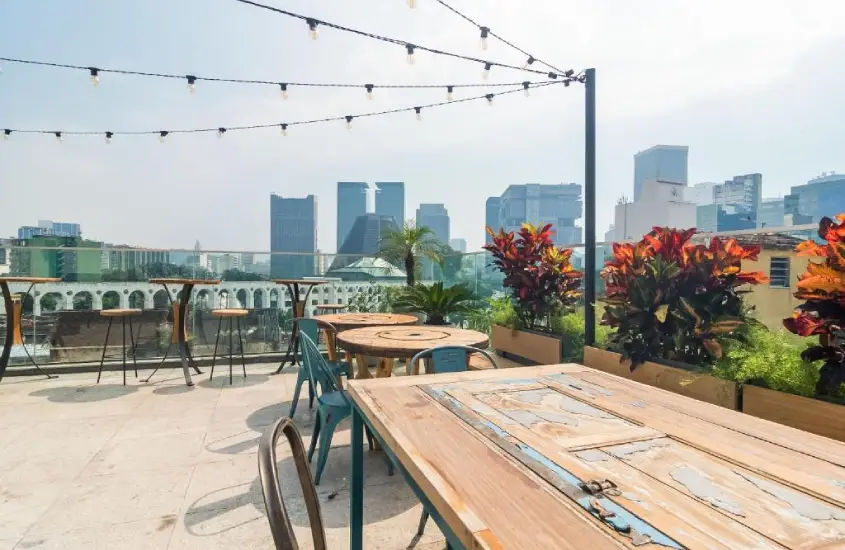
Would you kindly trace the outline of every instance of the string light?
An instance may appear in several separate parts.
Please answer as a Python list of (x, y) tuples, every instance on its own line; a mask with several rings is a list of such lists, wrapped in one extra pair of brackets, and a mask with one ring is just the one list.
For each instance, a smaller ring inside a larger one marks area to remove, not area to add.
[(280, 92), (282, 100), (287, 100), (288, 98), (288, 94), (287, 89), (288, 85), (285, 83), (281, 83), (279, 84), (280, 88)]
[(99, 69), (98, 69), (94, 67), (89, 67), (90, 76), (90, 80), (93, 86), (98, 86), (99, 82)]
[(309, 34), (312, 40), (317, 40), (318, 38), (317, 21), (307, 17), (306, 21), (309, 28)]
[(369, 100), (373, 100), (374, 98), (373, 88), (374, 88), (373, 84), (366, 84), (365, 87), (367, 91), (367, 95)]
[(412, 44), (406, 44), (407, 58), (407, 60), (408, 64), (413, 65), (415, 62), (414, 54), (415, 46)]
[(421, 121), (421, 107), (414, 107), (414, 108), (416, 115), (416, 119), (417, 121)]
[(3, 138), (5, 140), (9, 140), (12, 132), (10, 129), (4, 129)]
[(219, 129), (218, 127), (217, 135), (218, 139), (222, 138), (225, 133), (226, 133), (227, 129), (224, 127), (220, 127)]
[(493, 106), (493, 102), (494, 94), (490, 93), (491, 94), (486, 94), (485, 97), (486, 98), (488, 102), (488, 106), (492, 107)]
[(408, 7), (411, 9), (415, 9), (417, 6), (416, 0), (407, 0)]
[(160, 143), (165, 143), (165, 139), (169, 133), (168, 131), (160, 131), (159, 134), (159, 138), (158, 138)]
[(484, 26), (480, 26), (480, 45), (482, 50), (487, 50), (488, 46), (488, 40), (487, 40), (490, 29)]
[(453, 101), (454, 96), (453, 91), (454, 90), (454, 86), (450, 85), (451, 86), (447, 86), (447, 96), (446, 94), (447, 101)]
[(524, 95), (527, 97), (531, 96), (530, 95), (529, 91), (530, 85), (531, 84), (529, 81), (525, 81), (524, 83), (523, 81)]
[(526, 69), (532, 65), (535, 61), (535, 58), (532, 56), (530, 54), (525, 64), (523, 64), (522, 68), (525, 69)]
[(186, 75), (186, 79), (188, 84), (188, 89), (191, 94), (195, 93), (196, 89), (196, 80), (197, 80), (196, 76), (192, 75)]
[(58, 142), (62, 144), (63, 140), (62, 132), (58, 131), (57, 130), (54, 134)]
[(485, 80), (489, 79), (490, 71), (492, 66), (491, 63), (485, 63), (483, 72), (482, 73), (482, 78)]
[(112, 143), (113, 135), (114, 135), (113, 132), (109, 131), (105, 132), (105, 142), (106, 144), (110, 144)]
[(352, 126), (351, 124), (354, 117), (350, 115), (346, 115), (348, 116), (345, 116), (346, 124), (346, 128), (349, 130), (351, 130)]
[(284, 123), (283, 123), (280, 125), (281, 129), (281, 135), (284, 137), (288, 136), (287, 135), (287, 130), (288, 124)]

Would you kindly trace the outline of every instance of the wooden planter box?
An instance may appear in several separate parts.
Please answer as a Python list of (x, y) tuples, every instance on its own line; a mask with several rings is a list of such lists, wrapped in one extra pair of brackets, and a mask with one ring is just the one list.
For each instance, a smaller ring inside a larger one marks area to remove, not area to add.
[(742, 389), (742, 411), (750, 415), (841, 441), (845, 441), (845, 408), (841, 405), (754, 386), (744, 385)]
[(562, 355), (562, 344), (560, 339), (554, 336), (540, 333), (517, 330), (494, 324), (491, 329), (491, 347), (505, 356), (531, 363), (542, 365), (560, 364)]
[(584, 365), (618, 376), (663, 389), (678, 394), (734, 410), (740, 410), (739, 406), (740, 384), (699, 373), (651, 362), (644, 363), (631, 372), (629, 362), (620, 363), (620, 354), (592, 347), (584, 346)]

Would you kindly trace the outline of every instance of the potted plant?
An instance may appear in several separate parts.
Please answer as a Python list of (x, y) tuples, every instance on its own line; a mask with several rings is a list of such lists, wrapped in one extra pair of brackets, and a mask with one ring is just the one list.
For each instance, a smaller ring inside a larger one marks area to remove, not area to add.
[(551, 238), (552, 228), (551, 224), (540, 226), (524, 224), (518, 233), (501, 231), (494, 233), (488, 226), (487, 230), (494, 242), (484, 247), (494, 257), (493, 264), (504, 275), (503, 286), (510, 291), (510, 300), (515, 315), (511, 326), (493, 325), (491, 329), (492, 346), (501, 353), (541, 364), (555, 364), (560, 362), (562, 357), (561, 340), (552, 334), (552, 318), (571, 311), (580, 299), (579, 287), (583, 274), (573, 268), (570, 262), (572, 249), (556, 247)]
[(813, 397), (803, 397), (749, 385), (744, 390), (743, 410), (750, 414), (837, 439), (845, 441), (845, 424), (840, 406), (830, 401), (841, 401), (845, 379), (845, 279), (845, 214), (838, 214), (835, 221), (825, 216), (820, 222), (818, 234), (823, 243), (808, 240), (798, 245), (795, 250), (799, 255), (817, 258), (821, 261), (809, 261), (806, 272), (799, 275), (795, 297), (806, 301), (796, 309), (792, 316), (783, 321), (788, 331), (803, 337), (819, 337), (819, 342), (803, 351), (800, 357), (809, 362), (823, 362), (819, 369)]
[(443, 282), (437, 282), (431, 285), (417, 284), (412, 287), (407, 287), (398, 292), (393, 304), (395, 311), (424, 314), (426, 325), (447, 325), (451, 315), (464, 315), (472, 311), (475, 303), (475, 296), (466, 285), (461, 284), (444, 288)]
[(709, 369), (722, 355), (722, 341), (741, 337), (747, 328), (747, 310), (742, 301), (743, 285), (763, 283), (766, 279), (762, 273), (741, 271), (742, 259), (756, 260), (760, 247), (743, 248), (733, 239), (712, 238), (709, 245), (689, 243), (696, 229), (680, 230), (656, 227), (638, 243), (613, 243), (613, 255), (600, 274), (606, 286), (605, 307), (602, 323), (614, 329), (608, 341), (608, 351), (585, 348), (585, 365), (590, 366), (691, 397), (734, 409), (739, 407), (739, 384), (700, 373)]

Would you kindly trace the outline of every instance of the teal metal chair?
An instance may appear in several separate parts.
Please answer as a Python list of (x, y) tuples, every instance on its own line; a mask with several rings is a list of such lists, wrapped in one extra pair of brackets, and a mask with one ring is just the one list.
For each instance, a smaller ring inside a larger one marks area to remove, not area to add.
[[(336, 376), (328, 362), (322, 355), (314, 342), (307, 333), (301, 333), (300, 344), (303, 354), (303, 363), (311, 378), (311, 384), (318, 402), (317, 413), (307, 458), (310, 464), (319, 441), (319, 452), (316, 471), (314, 479), (315, 485), (319, 485), (331, 445), (331, 441), (336, 427), (345, 418), (351, 415), (352, 405), (347, 392), (338, 387)], [(373, 446), (371, 433), (367, 431), (367, 439), (371, 451)], [(388, 463), (389, 468), (392, 473), (392, 463)]]
[[(491, 363), (494, 368), (499, 368), (493, 356), (484, 350), (467, 346), (444, 346), (427, 349), (413, 357), (408, 364), (410, 366), (416, 364), (416, 361), (431, 358), (425, 372), (435, 374), (446, 373), (463, 372), (467, 370), (467, 357), (473, 353), (478, 353), (486, 357)], [(423, 509), (418, 527), (417, 538), (421, 537), (424, 533), (425, 527), (430, 515), (428, 511)]]
[[(303, 362), (300, 366), (295, 388), (288, 417), (293, 418), (298, 402), (303, 383), (307, 383), (309, 395), (309, 409), (313, 409), (313, 403), (315, 394), (307, 364)], [(302, 318), (294, 320), (298, 325), (298, 329), (299, 333), (308, 336), (312, 342), (316, 342), (321, 328), (325, 331), (331, 331), (337, 334), (337, 329), (332, 325), (326, 322), (314, 319)], [(334, 378), (345, 375), (351, 377), (351, 365), (343, 361), (327, 361)], [(302, 339), (299, 339), (300, 355), (305, 356), (303, 348)], [(322, 375), (321, 373), (314, 373), (318, 381)], [(337, 355), (337, 351), (335, 347), (335, 356)]]

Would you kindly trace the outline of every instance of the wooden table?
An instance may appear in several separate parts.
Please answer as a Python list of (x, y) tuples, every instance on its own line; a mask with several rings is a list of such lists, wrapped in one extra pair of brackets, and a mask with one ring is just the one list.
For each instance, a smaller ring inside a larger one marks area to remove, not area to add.
[[(359, 312), (361, 313), (340, 313), (315, 316), (320, 321), (327, 322), (336, 328), (338, 332), (373, 326), (403, 326), (416, 325), (420, 321), (417, 317), (405, 314), (377, 313)], [(358, 377), (367, 378), (369, 374), (366, 355), (356, 355), (347, 351), (347, 362), (351, 365), (353, 356), (357, 359), (358, 367)], [(327, 341), (330, 359), (337, 359), (333, 356), (335, 344), (334, 336), (327, 332)], [(383, 358), (379, 363), (379, 371), (384, 371)]]
[[(293, 316), (295, 318), (300, 318), (305, 317), (305, 307), (308, 303), (308, 299), (314, 287), (328, 283), (328, 280), (320, 279), (274, 279), (272, 282), (278, 285), (284, 285), (291, 297)], [(277, 369), (276, 374), (280, 373), (287, 362), (292, 358), (291, 365), (297, 364), (297, 353), (298, 327), (294, 322), (291, 331), (291, 336), (285, 356)], [(307, 288), (304, 299), (300, 300), (299, 295), (301, 285)]]
[[(55, 378), (56, 376), (45, 374), (29, 353), (23, 341), (21, 333), (21, 321), (23, 305), (35, 285), (41, 283), (49, 283), (62, 282), (62, 278), (29, 277), (24, 276), (20, 277), (0, 277), (0, 293), (2, 293), (6, 318), (6, 333), (3, 348), (0, 354), (0, 382), (6, 370), (13, 345), (21, 344), (30, 361), (40, 373), (49, 378)], [(9, 288), (9, 283), (17, 283), (30, 284), (20, 301), (14, 301)]]
[(361, 550), (363, 537), (363, 451), (362, 436), (365, 423), (393, 459), (453, 548), (588, 550), (623, 549), (845, 549), (845, 444), (694, 400), (578, 365), (548, 366), (372, 380), (350, 380), (349, 393), (353, 401), (351, 497), (351, 548)]
[(459, 346), (470, 346), (483, 349), (488, 346), (489, 340), (486, 334), (475, 331), (444, 326), (421, 325), (414, 327), (391, 327), (377, 326), (350, 330), (337, 334), (338, 345), (358, 357), (359, 368), (356, 378), (369, 378), (370, 374), (360, 356), (372, 356), (383, 358), (376, 373), (376, 377), (388, 377), (392, 374), (393, 358), (410, 358), (429, 348), (454, 345)]
[[(202, 374), (195, 362), (187, 345), (187, 309), (193, 287), (197, 285), (218, 285), (220, 280), (211, 280), (180, 278), (158, 278), (149, 280), (149, 284), (159, 284), (163, 285), (172, 306), (173, 302), (167, 285), (182, 285), (181, 295), (178, 304), (178, 308), (174, 309), (174, 320), (173, 329), (176, 334), (185, 381), (187, 386), (194, 386), (190, 371), (192, 367), (197, 374)], [(158, 366), (149, 377), (143, 381), (148, 382), (158, 369)]]

